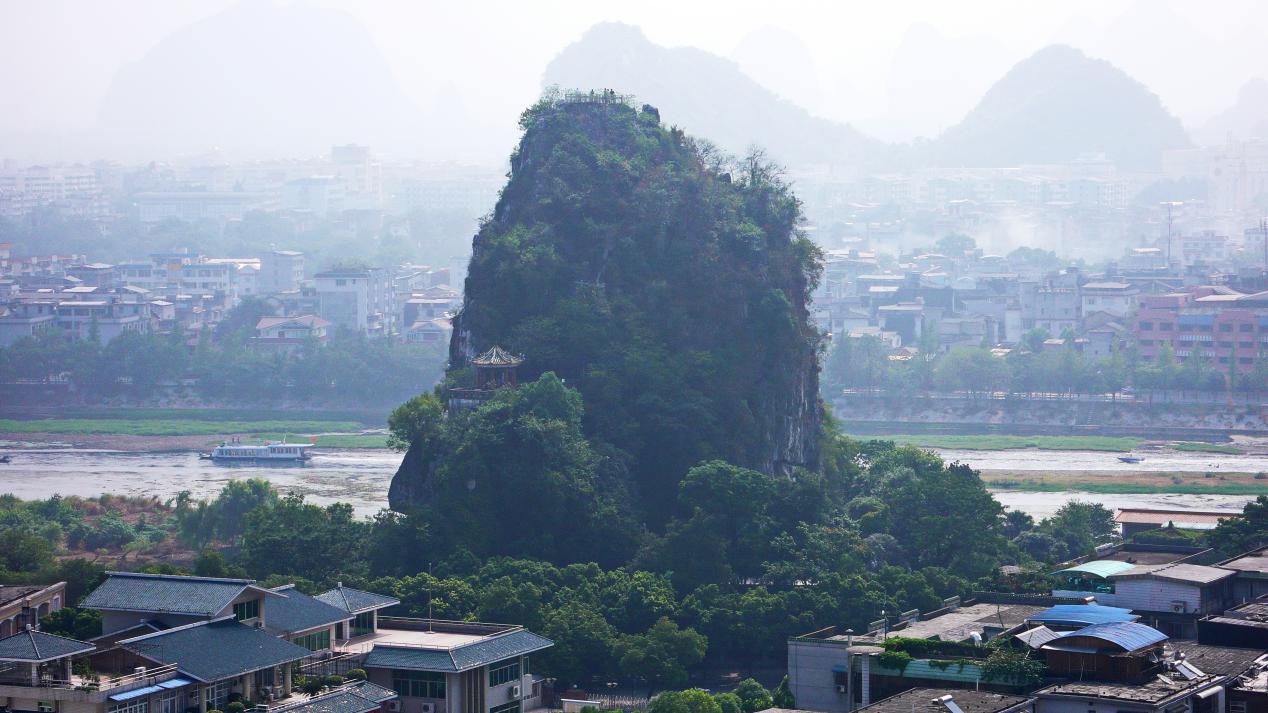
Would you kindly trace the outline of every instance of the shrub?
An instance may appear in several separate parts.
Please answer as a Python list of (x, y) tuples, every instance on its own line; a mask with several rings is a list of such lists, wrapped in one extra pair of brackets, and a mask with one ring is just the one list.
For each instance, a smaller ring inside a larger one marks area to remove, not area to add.
[(344, 677), (336, 675), (325, 676), (323, 680), (324, 685), (328, 687), (335, 687), (343, 685), (345, 681)]
[(305, 693), (311, 695), (318, 693), (323, 688), (323, 680), (318, 677), (310, 677), (305, 679), (299, 686), (300, 690)]
[(912, 656), (904, 651), (892, 651), (888, 650), (878, 655), (877, 659), (879, 664), (883, 667), (889, 669), (894, 669), (902, 673), (913, 659)]
[(364, 669), (356, 668), (348, 671), (346, 675), (347, 680), (354, 681), (363, 681), (367, 679), (367, 675)]
[(245, 706), (241, 701), (235, 701), (228, 703), (225, 707), (225, 713), (243, 713)]

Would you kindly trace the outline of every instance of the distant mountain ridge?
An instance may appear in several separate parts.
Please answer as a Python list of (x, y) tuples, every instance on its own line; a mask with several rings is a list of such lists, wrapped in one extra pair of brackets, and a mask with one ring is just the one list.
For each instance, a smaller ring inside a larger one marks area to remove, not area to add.
[(1241, 140), (1252, 138), (1268, 138), (1268, 81), (1258, 77), (1252, 79), (1243, 85), (1233, 106), (1208, 120), (1195, 134), (1197, 139), (1208, 145), (1221, 145), (1230, 139)]
[(1090, 58), (1072, 47), (1055, 45), (1043, 49), (1019, 63), (997, 81), (965, 119), (932, 142), (929, 157), (934, 164), (953, 165), (994, 166), (1064, 161), (1086, 152), (1101, 152), (1125, 169), (1158, 169), (1163, 150), (1189, 147), (1190, 141), (1181, 123), (1162, 106), (1160, 99), (1144, 86), (1108, 62)]
[(545, 69), (543, 84), (587, 90), (613, 88), (656, 106), (670, 124), (678, 125), (693, 134), (706, 136), (730, 153), (741, 154), (754, 144), (766, 149), (775, 160), (788, 165), (824, 162), (847, 163), (870, 163), (888, 155), (892, 149), (850, 126), (811, 115), (806, 109), (783, 99), (743, 73), (734, 61), (692, 47), (667, 48), (650, 42), (637, 27), (618, 23), (600, 23), (589, 29), (581, 39), (565, 48)]
[(695, 48), (668, 48), (651, 43), (638, 28), (617, 23), (600, 23), (562, 51), (546, 68), (543, 84), (582, 89), (610, 88), (630, 93), (660, 109), (668, 122), (714, 139), (723, 148), (737, 154), (753, 144), (766, 148), (774, 159), (786, 165), (851, 164), (878, 171), (922, 165), (999, 166), (1072, 160), (1085, 153), (1104, 153), (1126, 170), (1157, 169), (1163, 150), (1190, 146), (1189, 138), (1181, 124), (1146, 87), (1106, 61), (1090, 58), (1074, 48), (1055, 44), (1018, 63), (997, 81), (962, 121), (934, 139), (910, 144), (887, 144), (867, 136), (850, 125), (818, 117), (771, 92), (743, 73), (734, 62)]

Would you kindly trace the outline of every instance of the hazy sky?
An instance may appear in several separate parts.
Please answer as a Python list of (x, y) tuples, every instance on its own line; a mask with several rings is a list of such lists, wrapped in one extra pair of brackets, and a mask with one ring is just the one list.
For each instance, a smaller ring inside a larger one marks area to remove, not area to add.
[[(1048, 43), (1064, 41), (1112, 62), (1152, 88), (1188, 126), (1197, 126), (1229, 105), (1247, 78), (1268, 75), (1268, 3), (1129, 0), (860, 2), (589, 0), (481, 0), (449, 2), (304, 1), (342, 10), (363, 24), (389, 63), (403, 91), (426, 110), (439, 100), (458, 101), (476, 121), (504, 130), (538, 93), (542, 69), (555, 54), (597, 21), (617, 20), (640, 26), (652, 41), (667, 45), (691, 45), (735, 59), (759, 82), (825, 116), (852, 122), (877, 136), (894, 140), (932, 134), (958, 121), (1008, 66)], [(0, 131), (8, 134), (86, 131), (94, 126), (99, 104), (119, 67), (137, 60), (170, 32), (230, 7), (229, 0), (0, 0), (0, 67), (4, 67), (4, 111), (0, 113)]]

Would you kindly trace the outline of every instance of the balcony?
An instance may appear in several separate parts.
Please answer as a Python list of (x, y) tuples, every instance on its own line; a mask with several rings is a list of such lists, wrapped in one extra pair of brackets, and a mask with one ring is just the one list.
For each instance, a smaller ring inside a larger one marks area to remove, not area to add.
[(43, 671), (33, 683), (32, 676), (19, 673), (22, 667), (18, 666), (0, 669), (0, 698), (7, 697), (30, 698), (34, 689), (39, 689), (39, 697), (44, 700), (50, 699), (60, 701), (98, 703), (105, 701), (109, 696), (139, 688), (156, 685), (177, 678), (178, 673), (175, 665), (166, 665), (155, 668), (150, 668), (111, 678), (90, 677), (71, 675), (69, 680), (55, 677)]

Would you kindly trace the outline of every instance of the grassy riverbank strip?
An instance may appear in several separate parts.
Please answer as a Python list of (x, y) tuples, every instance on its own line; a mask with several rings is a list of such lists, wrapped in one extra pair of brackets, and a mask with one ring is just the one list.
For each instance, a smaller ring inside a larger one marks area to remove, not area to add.
[(888, 440), (904, 445), (912, 445), (929, 448), (973, 450), (1001, 450), (1024, 449), (1065, 450), (1116, 452), (1129, 452), (1144, 443), (1143, 439), (1128, 437), (1084, 436), (1047, 436), (977, 435), (896, 434), (858, 437), (864, 440)]
[(1235, 455), (1242, 455), (1247, 452), (1243, 449), (1233, 445), (1218, 443), (1192, 442), (1177, 442), (1169, 445), (1174, 450), (1184, 452), (1196, 452)]
[(1072, 471), (1058, 474), (1023, 471), (982, 471), (981, 476), (988, 489), (1033, 492), (1051, 492), (1074, 491), (1107, 494), (1169, 494), (1256, 495), (1268, 494), (1268, 480), (1255, 473), (1192, 473), (1170, 472)]

